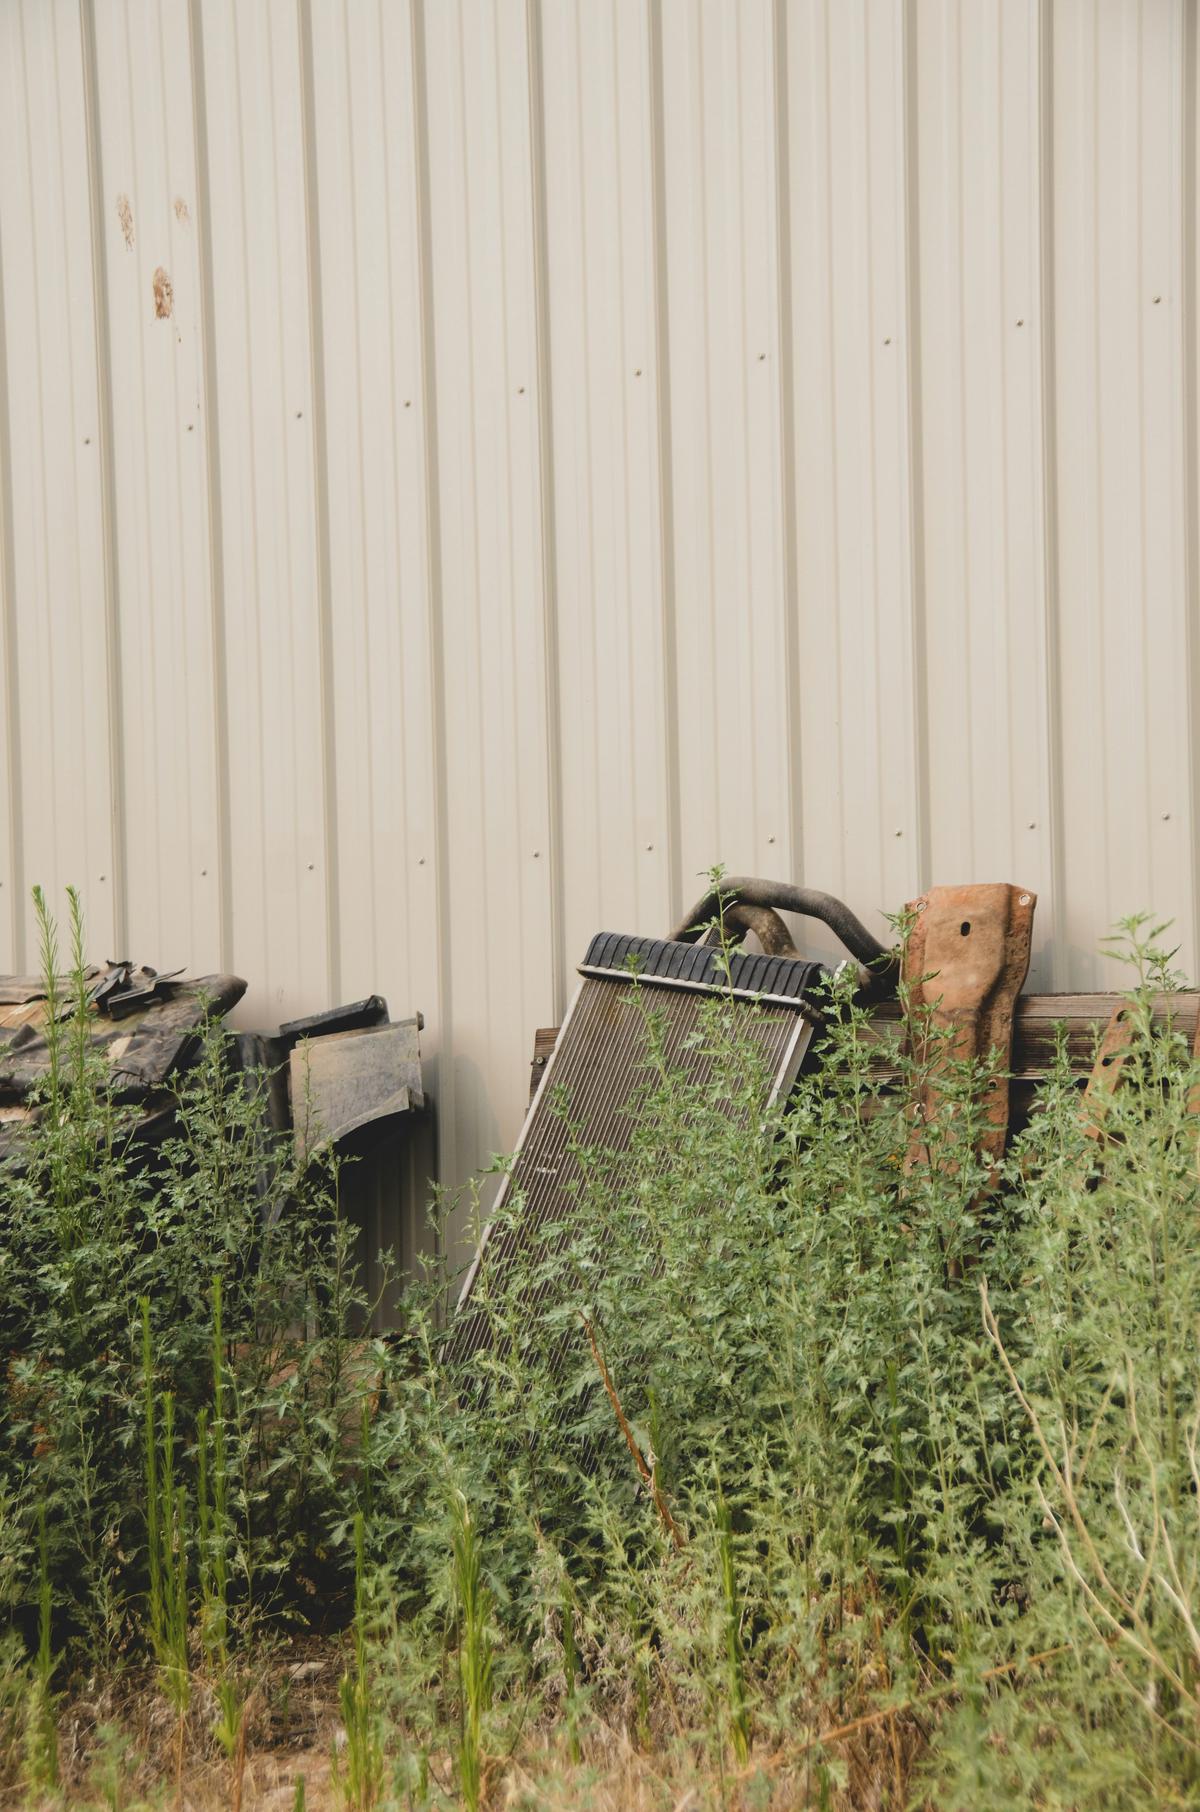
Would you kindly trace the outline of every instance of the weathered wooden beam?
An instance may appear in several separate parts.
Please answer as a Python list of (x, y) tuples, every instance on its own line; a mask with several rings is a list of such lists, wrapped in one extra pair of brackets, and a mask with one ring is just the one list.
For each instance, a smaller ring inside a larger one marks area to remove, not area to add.
[[(1053, 1061), (1057, 1026), (1064, 1025), (1071, 1067), (1082, 1079), (1091, 1073), (1098, 1039), (1125, 997), (1114, 993), (1026, 994), (1019, 999), (1013, 1019), (1012, 1076), (1019, 1083), (1033, 1084), (1047, 1076)], [(1193, 1046), (1200, 1035), (1200, 992), (1160, 995), (1155, 1002), (1155, 1023), (1172, 1024)], [(535, 1092), (557, 1037), (557, 1027), (536, 1030), (531, 1075), (531, 1096)], [(872, 1015), (872, 1031), (882, 1038), (900, 1023), (900, 1007), (895, 1001), (879, 1006)], [(895, 1074), (895, 1069), (880, 1057), (879, 1072), (882, 1081)]]

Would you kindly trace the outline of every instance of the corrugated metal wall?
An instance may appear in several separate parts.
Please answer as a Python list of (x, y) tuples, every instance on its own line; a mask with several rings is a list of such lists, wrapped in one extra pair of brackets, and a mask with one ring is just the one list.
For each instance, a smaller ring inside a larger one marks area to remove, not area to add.
[(593, 930), (664, 931), (712, 862), (841, 892), (868, 918), (933, 880), (1016, 879), (1040, 892), (1036, 982), (1082, 986), (1112, 975), (1096, 951), (1114, 916), (1143, 906), (1174, 917), (1190, 965), (1200, 907), (1194, 827), (1200, 687), (1197, 605), (1197, 27), (1186, 0), (0, 0), (0, 966), (32, 962), (28, 886), (84, 888), (95, 952), (247, 975), (246, 1021), (262, 1025), (378, 987), (399, 1013), (423, 1009), (445, 1177), (456, 1180), (517, 1132), (533, 1028), (558, 1018)]

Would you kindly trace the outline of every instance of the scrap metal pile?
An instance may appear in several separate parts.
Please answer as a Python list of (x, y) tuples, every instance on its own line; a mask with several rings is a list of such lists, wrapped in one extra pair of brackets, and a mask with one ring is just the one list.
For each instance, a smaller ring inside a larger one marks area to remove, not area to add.
[[(579, 967), (580, 985), (562, 1026), (536, 1034), (530, 1109), (496, 1205), (520, 1204), (490, 1245), (486, 1234), (462, 1292), (449, 1346), (467, 1355), (484, 1339), (484, 1317), (470, 1311), (470, 1299), (485, 1265), (493, 1275), (537, 1247), (540, 1229), (569, 1221), (579, 1180), (577, 1152), (584, 1146), (624, 1150), (632, 1124), (624, 1108), (638, 1084), (645, 1053), (644, 1007), (657, 1006), (667, 1060), (703, 1086), (714, 1061), (697, 1031), (704, 1001), (723, 995), (761, 1059), (762, 1103), (786, 1098), (810, 1051), (831, 969), (800, 954), (783, 913), (822, 921), (843, 945), (860, 1000), (869, 1005), (881, 1085), (897, 1080), (887, 1028), (909, 1015), (904, 1031), (911, 1051), (936, 1034), (941, 1040), (914, 1105), (909, 1164), (923, 1159), (926, 1129), (939, 1112), (939, 1066), (949, 1056), (988, 1060), (981, 1156), (995, 1161), (1053, 1062), (1060, 1032), (1081, 1088), (1083, 1123), (1090, 1137), (1101, 1138), (1105, 1103), (1118, 1083), (1132, 1032), (1125, 997), (1114, 994), (1025, 994), (1036, 897), (1009, 884), (932, 888), (909, 906), (910, 931), (901, 951), (883, 946), (844, 904), (828, 894), (777, 882), (734, 876), (703, 897), (665, 939), (598, 933)], [(392, 1022), (384, 999), (372, 996), (265, 1033), (232, 1034), (233, 1069), (269, 1077), (263, 1115), (274, 1131), (290, 1132), (302, 1161), (329, 1147), (362, 1151), (425, 1108), (419, 1045), (420, 1016)], [(232, 974), (197, 977), (112, 962), (85, 972), (91, 1045), (103, 1060), (132, 1135), (150, 1145), (173, 1126), (179, 1082), (199, 1054), (204, 1023), (235, 1008), (247, 985)], [(40, 978), (0, 976), (0, 1158), (18, 1154), (51, 1062), (50, 1021), (74, 1011), (66, 990), (51, 1000)], [(1200, 1053), (1200, 994), (1162, 995), (1154, 1010)], [(570, 1128), (556, 1105), (562, 1092), (570, 1102)], [(727, 962), (719, 944), (736, 948)]]
[[(424, 1108), (419, 1047), (420, 1015), (392, 1023), (385, 999), (376, 995), (281, 1027), (275, 1036), (243, 1031), (232, 1033), (232, 1067), (248, 1075), (261, 1070), (269, 1080), (263, 1109), (268, 1124), (277, 1131), (292, 1130), (298, 1156), (306, 1160), (329, 1146), (365, 1150), (372, 1140)], [(131, 1136), (150, 1146), (174, 1125), (177, 1087), (199, 1054), (205, 1022), (224, 1018), (245, 995), (246, 982), (233, 974), (186, 978), (181, 971), (164, 974), (123, 961), (90, 968), (85, 975), (90, 1045), (108, 1067), (114, 1097)], [(70, 1017), (76, 1004), (69, 990), (61, 989), (52, 1002), (40, 977), (0, 976), (0, 1157), (19, 1157), (23, 1132), (39, 1111), (38, 1095), (51, 1063), (50, 1023)]]
[[(545, 1228), (568, 1225), (577, 1196), (580, 1149), (624, 1150), (631, 1136), (632, 1118), (623, 1111), (637, 1085), (645, 1054), (644, 1014), (634, 1004), (659, 1008), (667, 1061), (703, 1086), (713, 1059), (694, 1034), (702, 1000), (722, 995), (763, 1057), (763, 1104), (786, 1095), (800, 1071), (821, 1018), (827, 966), (802, 958), (782, 913), (822, 920), (844, 946), (880, 1050), (876, 1069), (882, 1086), (898, 1080), (886, 1030), (908, 1015), (904, 1029), (910, 1050), (930, 1054), (913, 1117), (909, 1164), (923, 1160), (929, 1126), (940, 1110), (939, 1071), (950, 1057), (986, 1063), (980, 1156), (995, 1162), (1053, 1062), (1061, 1028), (1081, 1092), (1081, 1115), (1089, 1137), (1102, 1137), (1104, 1104), (1117, 1084), (1132, 1030), (1126, 997), (1115, 994), (1021, 994), (1028, 973), (1036, 895), (1009, 884), (933, 887), (907, 908), (911, 927), (902, 952), (884, 947), (840, 900), (813, 890), (746, 877), (731, 877), (704, 897), (665, 940), (598, 934), (578, 970), (582, 981), (561, 1027), (538, 1031), (534, 1051), (530, 1109), (497, 1201), (494, 1239), (486, 1232), (462, 1290), (449, 1353), (467, 1358), (487, 1342), (488, 1318), (470, 1302), (485, 1272), (494, 1287), (509, 1268), (537, 1251)], [(1179, 992), (1155, 1002), (1155, 1020), (1172, 1023), (1200, 1056), (1200, 994)], [(734, 954), (726, 966), (714, 945), (738, 941), (752, 934), (763, 954)], [(516, 1215), (499, 1215), (506, 1202), (518, 1207)], [(566, 1094), (570, 1127), (558, 1105)]]

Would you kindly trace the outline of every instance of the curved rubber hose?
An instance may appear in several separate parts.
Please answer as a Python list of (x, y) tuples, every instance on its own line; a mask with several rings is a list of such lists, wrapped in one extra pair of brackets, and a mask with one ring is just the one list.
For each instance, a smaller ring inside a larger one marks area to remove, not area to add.
[[(725, 925), (739, 931), (755, 933), (764, 955), (798, 958), (800, 954), (784, 921), (773, 908), (752, 905), (744, 900), (726, 906)], [(717, 933), (710, 930), (706, 942), (713, 943), (719, 941)]]
[(720, 904), (744, 903), (749, 906), (773, 908), (815, 918), (826, 924), (855, 958), (877, 971), (894, 968), (898, 955), (879, 942), (844, 903), (828, 893), (791, 884), (743, 876), (724, 877), (719, 893), (715, 888), (701, 898), (669, 936), (673, 941), (695, 942), (718, 913)]

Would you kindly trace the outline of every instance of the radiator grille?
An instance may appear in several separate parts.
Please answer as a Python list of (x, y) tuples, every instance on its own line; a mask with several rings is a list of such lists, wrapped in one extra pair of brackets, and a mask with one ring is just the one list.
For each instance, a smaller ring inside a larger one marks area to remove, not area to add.
[[(485, 1269), (490, 1289), (501, 1289), (507, 1267), (549, 1250), (544, 1229), (568, 1223), (581, 1174), (573, 1142), (615, 1153), (628, 1149), (633, 1123), (625, 1109), (645, 1081), (647, 1007), (656, 1013), (666, 1065), (702, 1087), (710, 1080), (715, 1059), (696, 1037), (705, 1003), (719, 992), (729, 1000), (767, 1081), (762, 1107), (789, 1090), (811, 1039), (815, 1019), (809, 1001), (825, 974), (820, 965), (792, 959), (734, 955), (726, 978), (717, 952), (703, 946), (599, 933), (579, 970), (584, 978), (567, 1015), (519, 1139), (496, 1205), (497, 1216), (515, 1190), (524, 1201), (517, 1219), (490, 1223), (463, 1288), (446, 1350), (454, 1361), (468, 1358), (488, 1344), (488, 1317), (470, 1306), (471, 1293)], [(533, 1291), (527, 1306), (533, 1312), (541, 1292)], [(554, 1104), (565, 1096), (567, 1116)], [(629, 963), (637, 963), (636, 987)]]

